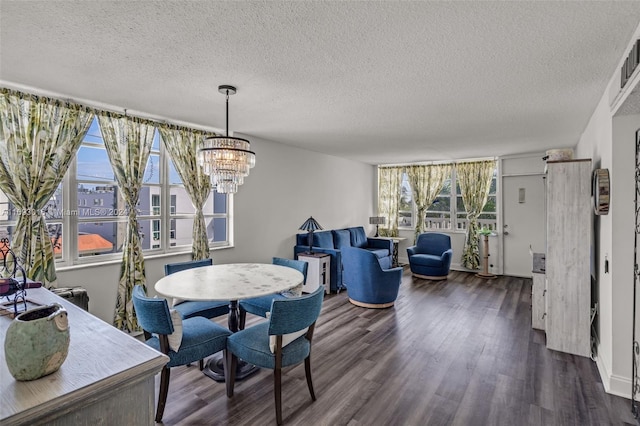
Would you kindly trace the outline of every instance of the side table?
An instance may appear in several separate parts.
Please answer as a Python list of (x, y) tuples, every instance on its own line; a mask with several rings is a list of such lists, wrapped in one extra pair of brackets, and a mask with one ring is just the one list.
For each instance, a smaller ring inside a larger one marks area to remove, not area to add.
[(392, 253), (392, 267), (396, 267), (399, 266), (398, 259), (398, 250), (399, 242), (406, 240), (406, 238), (398, 237), (372, 237), (370, 238), (382, 239), (391, 240), (393, 244)]
[(312, 253), (307, 252), (298, 254), (298, 259), (308, 263), (307, 279), (303, 287), (303, 292), (310, 293), (316, 290), (321, 285), (323, 285), (325, 290), (325, 294), (329, 293), (330, 289), (330, 262), (331, 256), (326, 253)]

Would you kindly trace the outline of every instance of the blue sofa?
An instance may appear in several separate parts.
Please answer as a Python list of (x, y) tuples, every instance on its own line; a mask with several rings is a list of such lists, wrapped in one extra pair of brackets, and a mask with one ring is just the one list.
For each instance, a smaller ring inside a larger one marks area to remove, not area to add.
[[(327, 230), (313, 233), (313, 252), (326, 253), (331, 256), (330, 265), (330, 292), (338, 292), (342, 289), (346, 288), (343, 282), (343, 262), (341, 249), (345, 247), (357, 247), (374, 253), (383, 270), (391, 268), (391, 260), (393, 249), (393, 242), (387, 239), (367, 238), (363, 226), (334, 230)], [(298, 259), (298, 254), (309, 251), (308, 234), (296, 234), (296, 244), (294, 248), (294, 259)]]

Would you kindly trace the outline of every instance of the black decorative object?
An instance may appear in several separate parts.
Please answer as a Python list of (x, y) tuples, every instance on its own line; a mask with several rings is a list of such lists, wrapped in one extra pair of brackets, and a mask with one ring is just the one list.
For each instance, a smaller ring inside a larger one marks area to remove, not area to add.
[(303, 223), (299, 229), (300, 230), (308, 231), (309, 253), (313, 254), (312, 248), (313, 242), (313, 232), (317, 230), (321, 230), (323, 229), (317, 221), (316, 221), (312, 216)]
[(6, 237), (0, 240), (0, 256), (3, 260), (0, 264), (0, 298), (7, 298), (8, 302), (4, 303), (6, 305), (13, 305), (14, 314), (17, 315), (18, 313), (27, 309), (26, 291), (27, 285), (26, 273), (23, 268), (19, 263), (15, 254), (10, 248), (10, 242)]

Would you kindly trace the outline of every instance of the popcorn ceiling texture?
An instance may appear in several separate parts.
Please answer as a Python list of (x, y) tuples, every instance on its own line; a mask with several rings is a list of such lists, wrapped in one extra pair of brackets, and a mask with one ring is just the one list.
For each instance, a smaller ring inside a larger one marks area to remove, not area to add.
[(372, 164), (462, 158), (538, 151), (575, 145), (615, 71), (640, 20), (640, 2), (277, 2), (157, 1), (0, 1), (0, 80), (6, 85), (20, 85), (81, 100), (87, 100), (199, 126), (224, 129), (224, 97), (216, 91), (219, 84), (233, 84), (239, 91), (230, 101), (230, 130)]

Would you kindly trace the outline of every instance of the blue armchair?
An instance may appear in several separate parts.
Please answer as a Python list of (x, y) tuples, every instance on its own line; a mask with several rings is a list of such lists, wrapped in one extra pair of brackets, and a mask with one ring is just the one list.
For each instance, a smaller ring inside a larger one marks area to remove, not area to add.
[(324, 289), (320, 287), (312, 293), (298, 297), (272, 301), (269, 320), (235, 333), (229, 337), (227, 344), (229, 357), (227, 364), (229, 368), (225, 368), (227, 397), (233, 397), (237, 357), (255, 366), (274, 370), (274, 390), (277, 425), (282, 424), (281, 381), (282, 368), (298, 364), (304, 361), (307, 384), (312, 400), (316, 400), (312, 381), (310, 360), (312, 339), (316, 321), (321, 311), (324, 294)]
[[(198, 316), (183, 320), (177, 315), (173, 319), (166, 300), (162, 298), (148, 298), (142, 286), (135, 285), (132, 295), (134, 308), (139, 323), (143, 330), (147, 345), (161, 352), (169, 357), (169, 361), (163, 368), (161, 372), (159, 395), (155, 419), (156, 422), (161, 422), (167, 399), (171, 367), (190, 364), (220, 351), (224, 351), (223, 359), (227, 359), (226, 354), (227, 337), (232, 334), (229, 330), (203, 317)], [(181, 324), (182, 330), (178, 329)]]
[(344, 278), (350, 302), (355, 305), (368, 308), (387, 308), (393, 306), (398, 294), (404, 268), (400, 267), (384, 270), (374, 252), (358, 248), (346, 247), (342, 249), (344, 269)]
[(435, 280), (446, 280), (449, 273), (452, 256), (451, 241), (450, 236), (446, 234), (429, 232), (419, 235), (415, 246), (408, 247), (407, 250), (410, 266), (413, 276), (424, 279)]

